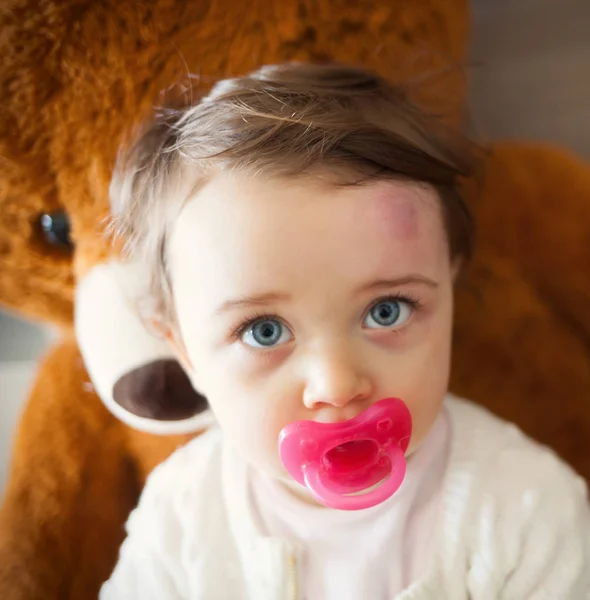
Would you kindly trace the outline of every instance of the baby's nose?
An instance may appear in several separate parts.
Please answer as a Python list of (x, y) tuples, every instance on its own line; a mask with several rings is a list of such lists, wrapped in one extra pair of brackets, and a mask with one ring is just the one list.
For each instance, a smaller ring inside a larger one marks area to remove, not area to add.
[(360, 364), (349, 357), (337, 355), (319, 358), (315, 357), (310, 366), (303, 397), (304, 405), (310, 409), (315, 409), (324, 405), (336, 407), (343, 407), (352, 402), (361, 401), (369, 397), (373, 391), (373, 387), (370, 375), (364, 370)]

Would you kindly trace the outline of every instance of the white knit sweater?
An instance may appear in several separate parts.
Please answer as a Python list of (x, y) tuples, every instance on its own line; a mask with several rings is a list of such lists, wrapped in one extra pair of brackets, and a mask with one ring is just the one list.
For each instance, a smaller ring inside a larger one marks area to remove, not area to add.
[[(450, 455), (444, 482), (438, 527), (433, 533), (434, 553), (423, 577), (395, 596), (395, 600), (590, 600), (590, 513), (585, 482), (551, 452), (527, 438), (513, 425), (504, 422), (471, 403), (449, 396), (446, 401), (452, 432)], [(150, 477), (137, 509), (132, 513), (127, 526), (129, 536), (122, 546), (119, 562), (110, 580), (102, 588), (100, 600), (304, 600), (297, 586), (297, 557), (302, 549), (288, 540), (261, 536), (247, 495), (246, 468), (216, 428), (186, 445), (155, 470)]]

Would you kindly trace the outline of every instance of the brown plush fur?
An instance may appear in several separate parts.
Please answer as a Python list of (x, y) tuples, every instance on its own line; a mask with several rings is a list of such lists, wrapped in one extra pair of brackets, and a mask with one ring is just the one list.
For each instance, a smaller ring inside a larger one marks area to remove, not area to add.
[[(158, 92), (189, 71), (200, 74), (203, 90), (217, 77), (243, 72), (259, 64), (290, 59), (337, 59), (375, 67), (391, 77), (402, 77), (464, 57), (468, 17), (464, 0), (329, 0), (325, 2), (273, 0), (211, 2), (204, 0), (104, 1), (96, 0), (16, 0), (2, 4), (0, 19), (0, 155), (0, 303), (69, 328), (75, 279), (112, 252), (101, 234), (101, 218), (107, 214), (107, 185), (114, 154), (125, 127), (148, 112)], [(588, 265), (590, 261), (590, 169), (569, 155), (550, 149), (505, 144), (489, 157), (477, 207), (481, 231), (478, 256), (458, 295), (453, 389), (485, 404), (558, 450), (586, 476), (590, 478), (590, 452), (586, 447), (590, 426), (587, 392), (590, 387), (590, 334)], [(92, 389), (72, 335), (67, 333), (43, 362), (19, 429), (11, 477), (0, 515), (0, 599), (92, 599), (112, 567), (124, 533), (122, 526), (150, 470), (188, 438), (161, 438), (130, 431), (107, 413)], [(55, 250), (42, 239), (37, 215), (63, 206), (71, 217), (76, 248), (72, 256)], [(455, 109), (463, 98), (463, 87), (455, 78), (443, 80), (435, 91)]]
[(496, 413), (514, 422), (535, 438), (551, 446), (590, 480), (590, 396), (590, 319), (587, 308), (590, 304), (590, 202), (590, 167), (570, 154), (553, 148), (520, 144), (497, 144), (487, 161), (481, 192), (474, 201), (480, 230), (478, 251), (470, 273), (458, 290), (452, 389), (488, 406)]

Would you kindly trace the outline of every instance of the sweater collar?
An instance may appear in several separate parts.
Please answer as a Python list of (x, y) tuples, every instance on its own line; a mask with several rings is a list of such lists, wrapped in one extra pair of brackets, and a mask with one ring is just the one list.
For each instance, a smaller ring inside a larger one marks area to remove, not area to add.
[(296, 576), (294, 566), (301, 549), (290, 541), (280, 538), (264, 536), (255, 514), (248, 482), (248, 466), (237, 454), (233, 447), (226, 443), (223, 447), (222, 465), (224, 501), (227, 507), (230, 528), (235, 540), (248, 591), (248, 597), (264, 600), (291, 600), (295, 598)]

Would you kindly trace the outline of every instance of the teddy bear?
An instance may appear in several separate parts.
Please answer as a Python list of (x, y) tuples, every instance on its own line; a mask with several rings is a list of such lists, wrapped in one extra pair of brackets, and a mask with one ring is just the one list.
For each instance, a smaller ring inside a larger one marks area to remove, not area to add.
[[(114, 565), (124, 534), (124, 523), (153, 467), (212, 423), (206, 400), (195, 391), (164, 341), (151, 334), (136, 315), (129, 300), (136, 284), (135, 266), (121, 259), (119, 244), (108, 236), (108, 185), (117, 150), (130, 130), (171, 94), (189, 94), (197, 100), (218, 78), (244, 73), (260, 65), (290, 60), (347, 62), (371, 68), (392, 79), (410, 82), (417, 101), (437, 109), (449, 122), (460, 123), (465, 102), (465, 84), (459, 68), (465, 58), (469, 27), (469, 8), (466, 0), (325, 0), (254, 0), (248, 2), (197, 0), (106, 1), (78, 0), (13, 0), (0, 8), (2, 109), (0, 113), (0, 303), (29, 317), (60, 326), (61, 338), (42, 360), (16, 436), (9, 483), (0, 508), (0, 599), (93, 599)], [(511, 142), (491, 144), (484, 154), (480, 177), (464, 184), (479, 227), (478, 252), (457, 288), (452, 391), (481, 403), (559, 453), (586, 478), (590, 478), (590, 453), (586, 441), (590, 433), (590, 317), (587, 309), (590, 299), (590, 168), (571, 154), (553, 147)]]

